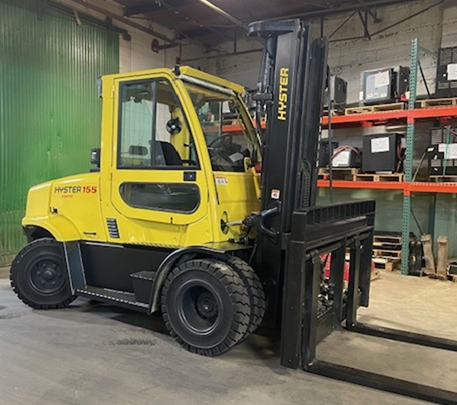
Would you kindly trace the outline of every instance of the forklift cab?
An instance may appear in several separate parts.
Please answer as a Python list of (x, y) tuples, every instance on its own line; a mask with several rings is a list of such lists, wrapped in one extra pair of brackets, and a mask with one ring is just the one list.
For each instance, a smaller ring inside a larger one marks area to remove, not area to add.
[(244, 87), (191, 68), (179, 67), (173, 69), (163, 69), (103, 76), (101, 93), (103, 100), (101, 150), (92, 149), (91, 160), (97, 167), (89, 173), (63, 178), (34, 187), (29, 192), (27, 211), (23, 224), (31, 240), (49, 234), (61, 242), (75, 240), (137, 246), (154, 246), (169, 249), (174, 249), (211, 244), (213, 246), (252, 237), (248, 228), (242, 225), (228, 225), (242, 220), (259, 209), (260, 176), (252, 167), (261, 160), (260, 143), (250, 117), (241, 99)]
[[(177, 68), (144, 73), (135, 77), (118, 75), (105, 77), (103, 85), (107, 92), (114, 88), (112, 120), (105, 120), (106, 124), (103, 130), (104, 147), (101, 162), (101, 173), (112, 172), (112, 181), (101, 191), (108, 191), (110, 203), (104, 216), (115, 217), (119, 227), (123, 229), (122, 238), (125, 243), (156, 243), (179, 247), (197, 243), (220, 242), (239, 237), (244, 231), (223, 226), (228, 222), (242, 219), (258, 208), (257, 177), (250, 167), (260, 159), (259, 144), (251, 119), (240, 99), (241, 87), (228, 83), (216, 84), (210, 76), (189, 68)], [(237, 126), (237, 132), (227, 132), (225, 128)], [(163, 231), (157, 239), (157, 227)], [(108, 233), (108, 240), (114, 239)], [(140, 233), (143, 240), (137, 239)]]

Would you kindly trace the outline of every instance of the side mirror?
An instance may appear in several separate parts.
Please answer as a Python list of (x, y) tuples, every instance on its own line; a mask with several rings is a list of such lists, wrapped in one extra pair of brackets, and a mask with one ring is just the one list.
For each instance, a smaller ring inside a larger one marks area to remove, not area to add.
[(91, 149), (91, 153), (90, 160), (91, 164), (96, 165), (99, 169), (100, 165), (100, 159), (101, 149), (99, 148), (93, 148)]

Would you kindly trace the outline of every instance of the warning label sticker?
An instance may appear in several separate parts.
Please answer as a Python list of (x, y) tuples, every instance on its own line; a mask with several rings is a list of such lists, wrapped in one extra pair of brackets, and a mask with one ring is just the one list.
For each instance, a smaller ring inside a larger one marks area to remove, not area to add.
[(274, 199), (279, 200), (280, 196), (280, 190), (274, 189), (271, 192), (271, 198)]

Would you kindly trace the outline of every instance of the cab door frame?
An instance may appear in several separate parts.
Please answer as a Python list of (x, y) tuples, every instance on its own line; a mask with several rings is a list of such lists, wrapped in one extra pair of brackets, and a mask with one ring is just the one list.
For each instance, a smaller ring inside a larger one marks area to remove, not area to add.
[[(188, 108), (186, 101), (182, 96), (180, 89), (176, 86), (171, 72), (161, 71), (154, 74), (148, 73), (134, 77), (122, 78), (115, 78), (113, 82), (113, 101), (114, 109), (112, 127), (112, 168), (109, 195), (113, 206), (121, 215), (131, 219), (169, 224), (186, 225), (199, 221), (208, 214), (208, 186), (205, 172), (200, 163), (195, 167), (157, 167), (121, 168), (119, 162), (119, 144), (121, 137), (121, 111), (122, 101), (120, 97), (121, 86), (133, 83), (166, 81), (170, 86), (184, 115), (187, 127), (193, 139), (199, 162), (201, 161), (202, 151), (198, 141), (198, 136), (189, 119), (192, 113)], [(187, 184), (196, 184), (200, 191), (200, 202), (197, 208), (192, 212), (167, 211), (161, 210), (137, 208), (130, 206), (125, 202), (120, 193), (120, 186), (126, 182), (131, 183)], [(157, 116), (153, 117), (155, 128), (157, 123)]]

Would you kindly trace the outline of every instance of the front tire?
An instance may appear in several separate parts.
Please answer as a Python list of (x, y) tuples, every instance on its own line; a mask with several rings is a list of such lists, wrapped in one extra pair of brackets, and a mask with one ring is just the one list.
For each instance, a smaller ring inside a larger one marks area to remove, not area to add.
[(249, 264), (237, 257), (233, 256), (227, 258), (226, 263), (232, 267), (242, 279), (246, 287), (250, 301), (251, 313), (249, 325), (245, 335), (240, 343), (246, 339), (257, 330), (261, 323), (265, 314), (266, 304), (265, 296), (263, 286), (258, 276)]
[(227, 351), (238, 343), (244, 336), (249, 327), (250, 317), (250, 305), (249, 296), (245, 285), (239, 275), (229, 266), (222, 262), (210, 260), (192, 260), (175, 267), (169, 274), (162, 289), (161, 308), (166, 327), (170, 334), (182, 347), (191, 352), (207, 356), (217, 356)]
[(76, 297), (71, 294), (68, 277), (63, 255), (63, 250), (61, 244), (50, 238), (43, 238), (30, 243), (21, 250), (13, 261), (10, 272), (10, 279), (13, 290), (24, 303), (35, 309), (52, 309), (63, 308), (69, 305)]

